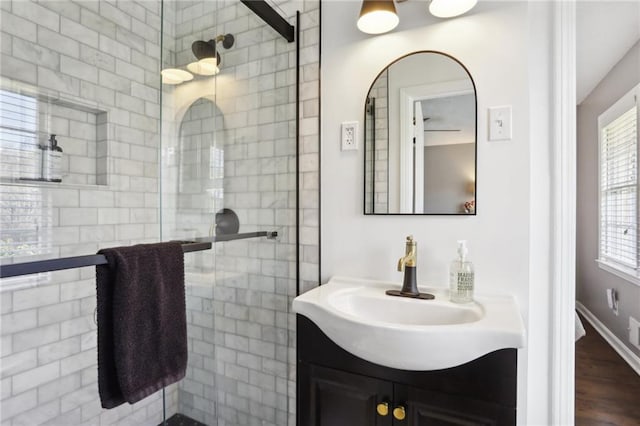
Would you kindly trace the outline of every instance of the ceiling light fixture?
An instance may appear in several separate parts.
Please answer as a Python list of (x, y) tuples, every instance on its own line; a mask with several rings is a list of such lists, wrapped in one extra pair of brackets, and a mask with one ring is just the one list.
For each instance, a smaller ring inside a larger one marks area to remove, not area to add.
[(195, 74), (208, 76), (218, 74), (221, 61), (221, 57), (216, 47), (217, 43), (221, 41), (223, 48), (228, 49), (233, 46), (235, 40), (233, 34), (228, 34), (224, 35), (220, 35), (215, 38), (208, 41), (199, 40), (192, 43), (192, 51), (194, 55), (198, 60), (187, 65), (188, 69)]
[(440, 18), (449, 18), (461, 15), (469, 11), (477, 4), (477, 0), (431, 0), (429, 7), (429, 12), (433, 15)]
[(399, 18), (396, 12), (395, 4), (393, 0), (363, 0), (359, 18), (357, 22), (357, 26), (360, 31), (369, 34), (380, 34), (388, 32), (394, 29), (399, 24)]

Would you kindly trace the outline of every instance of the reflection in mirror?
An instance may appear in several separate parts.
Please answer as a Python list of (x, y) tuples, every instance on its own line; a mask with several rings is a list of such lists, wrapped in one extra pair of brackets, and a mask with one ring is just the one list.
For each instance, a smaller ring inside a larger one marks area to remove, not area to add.
[(445, 54), (425, 51), (411, 54), (398, 59), (383, 70), (372, 84), (366, 100), (364, 133), (365, 137), (365, 214), (475, 214), (476, 172), (476, 135), (477, 127), (475, 86), (467, 70), (456, 60)]

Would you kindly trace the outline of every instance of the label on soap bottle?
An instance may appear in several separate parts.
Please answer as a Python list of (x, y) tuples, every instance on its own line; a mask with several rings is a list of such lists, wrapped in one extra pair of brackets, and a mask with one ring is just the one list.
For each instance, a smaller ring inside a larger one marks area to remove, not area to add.
[(474, 272), (457, 272), (457, 290), (460, 292), (473, 290), (474, 278)]

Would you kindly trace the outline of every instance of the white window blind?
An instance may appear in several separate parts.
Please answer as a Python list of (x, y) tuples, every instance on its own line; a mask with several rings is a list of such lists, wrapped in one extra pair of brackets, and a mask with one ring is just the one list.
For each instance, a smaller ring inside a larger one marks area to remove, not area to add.
[[(3, 182), (0, 186), (0, 259), (37, 255), (47, 252), (52, 222), (52, 214), (48, 201), (43, 195), (43, 191), (39, 186), (15, 185)], [(40, 176), (41, 156), (38, 146), (38, 98), (0, 89), (0, 177), (13, 179), (24, 178), (36, 178)]]
[(636, 88), (599, 117), (600, 149), (600, 235), (599, 260), (629, 270), (638, 271), (640, 264), (638, 244), (638, 113)]
[(52, 212), (47, 198), (43, 197), (43, 191), (40, 187), (5, 185), (0, 185), (0, 259), (7, 258), (29, 256), (43, 254), (48, 252), (51, 239)]
[(36, 98), (0, 89), (0, 168), (2, 177), (17, 178), (36, 178), (40, 176), (40, 154), (37, 141), (38, 123), (38, 102)]

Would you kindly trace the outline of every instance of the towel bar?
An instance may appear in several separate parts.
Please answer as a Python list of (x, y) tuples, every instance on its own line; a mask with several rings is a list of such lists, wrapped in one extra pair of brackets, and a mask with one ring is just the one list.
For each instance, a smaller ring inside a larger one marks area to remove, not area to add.
[[(78, 256), (8, 264), (0, 266), (0, 278), (5, 278), (68, 269), (106, 264), (108, 260), (102, 255), (96, 254), (92, 255)], [(191, 241), (179, 241), (182, 245), (184, 253), (207, 250), (212, 248), (212, 243), (259, 237), (266, 237), (270, 239), (276, 238), (278, 234), (274, 231), (260, 231), (256, 232), (224, 235), (202, 238), (198, 238)]]

